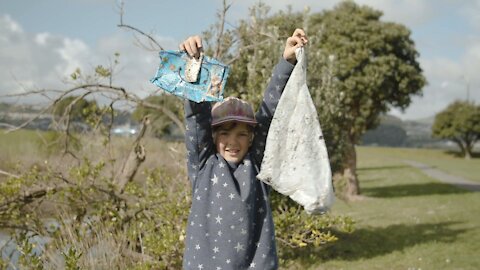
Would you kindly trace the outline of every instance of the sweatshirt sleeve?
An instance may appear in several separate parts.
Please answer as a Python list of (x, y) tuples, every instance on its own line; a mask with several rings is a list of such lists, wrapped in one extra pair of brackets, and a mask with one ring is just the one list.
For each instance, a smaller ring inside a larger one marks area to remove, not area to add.
[(195, 180), (197, 179), (198, 173), (205, 164), (214, 147), (211, 129), (211, 102), (206, 102), (198, 103), (186, 100), (184, 104), (185, 115), (186, 123), (185, 142), (187, 150), (187, 162), (188, 176), (192, 184), (192, 187), (195, 186)]
[(252, 153), (257, 164), (260, 167), (262, 161), (265, 148), (266, 139), (268, 132), (274, 113), (287, 82), (295, 66), (282, 58), (281, 58), (280, 62), (275, 66), (273, 74), (267, 87), (260, 107), (256, 115), (256, 119), (258, 123), (255, 129), (255, 136), (252, 145)]

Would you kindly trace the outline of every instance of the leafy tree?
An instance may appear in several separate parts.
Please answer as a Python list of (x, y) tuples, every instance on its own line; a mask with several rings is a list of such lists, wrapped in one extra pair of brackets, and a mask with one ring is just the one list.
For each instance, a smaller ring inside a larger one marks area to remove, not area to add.
[(437, 138), (446, 139), (451, 140), (457, 144), (466, 159), (470, 159), (472, 155), (472, 150), (475, 143), (480, 139), (480, 106), (476, 105), (472, 102), (464, 101), (455, 101), (447, 107), (447, 108), (436, 115), (432, 129), (432, 135)]
[[(347, 180), (347, 196), (360, 194), (359, 185), (356, 173), (356, 154), (354, 145), (358, 143), (361, 136), (366, 130), (375, 126), (378, 122), (379, 115), (386, 112), (392, 106), (404, 109), (411, 103), (411, 96), (420, 92), (425, 83), (422, 71), (417, 60), (418, 54), (410, 37), (410, 32), (405, 26), (394, 23), (380, 21), (382, 13), (366, 6), (360, 6), (348, 1), (340, 4), (331, 11), (313, 15), (311, 19), (310, 32), (322, 31), (318, 44), (322, 53), (332, 56), (336, 59), (334, 63), (334, 74), (337, 81), (336, 90), (341, 99), (340, 105), (342, 120), (336, 124), (340, 126), (345, 136), (343, 156), (337, 172)], [(312, 65), (325, 65), (325, 62), (316, 62), (314, 57)], [(334, 138), (334, 144), (343, 138)]]
[(232, 66), (232, 73), (228, 83), (228, 89), (236, 95), (246, 98), (258, 106), (261, 90), (265, 88), (265, 80), (269, 75), (280, 54), (285, 39), (298, 27), (303, 25), (310, 39), (307, 56), (309, 61), (308, 76), (308, 85), (317, 108), (326, 140), (336, 181), (342, 180), (346, 182), (345, 196), (353, 198), (361, 192), (356, 174), (356, 155), (355, 146), (367, 129), (374, 128), (378, 123), (379, 116), (391, 107), (405, 108), (410, 104), (412, 95), (419, 94), (426, 81), (417, 60), (418, 54), (410, 37), (410, 32), (404, 25), (380, 21), (383, 13), (366, 6), (360, 6), (350, 1), (345, 1), (336, 6), (333, 10), (313, 14), (305, 13), (293, 13), (289, 10), (268, 16), (268, 7), (263, 4), (258, 4), (251, 9), (251, 21), (242, 21), (235, 33), (237, 42), (230, 53), (224, 53), (224, 59), (237, 59)]

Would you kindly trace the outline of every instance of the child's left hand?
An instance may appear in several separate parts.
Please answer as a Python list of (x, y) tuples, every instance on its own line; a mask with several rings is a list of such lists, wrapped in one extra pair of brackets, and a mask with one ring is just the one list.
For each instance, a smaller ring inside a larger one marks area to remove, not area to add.
[(297, 28), (294, 32), (292, 36), (287, 39), (283, 55), (283, 58), (289, 62), (295, 65), (297, 61), (295, 53), (295, 51), (297, 48), (305, 46), (308, 42), (308, 39), (303, 29), (301, 29)]

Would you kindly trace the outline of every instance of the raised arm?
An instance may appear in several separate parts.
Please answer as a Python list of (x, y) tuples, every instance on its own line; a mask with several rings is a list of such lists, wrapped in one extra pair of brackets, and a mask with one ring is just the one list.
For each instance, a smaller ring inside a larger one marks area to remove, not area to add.
[(255, 136), (252, 144), (253, 154), (258, 165), (260, 165), (263, 158), (263, 154), (265, 147), (266, 139), (272, 119), (281, 96), (296, 62), (295, 50), (307, 44), (308, 40), (303, 29), (296, 29), (291, 37), (287, 39), (282, 59), (280, 61), (275, 67), (269, 83), (265, 91), (261, 105), (256, 115), (256, 117), (258, 124), (255, 130)]
[[(208, 158), (214, 149), (214, 145), (211, 130), (211, 104), (208, 102), (197, 103), (186, 100), (184, 104), (186, 124), (186, 129), (185, 140), (187, 151), (187, 160), (188, 174), (193, 188), (199, 171), (205, 164)], [(198, 58), (203, 49), (202, 44), (202, 40), (200, 36), (191, 36), (182, 42), (179, 46), (179, 50), (184, 50), (192, 57)]]
[(186, 125), (185, 142), (187, 150), (187, 160), (188, 174), (190, 181), (194, 184), (199, 171), (205, 164), (208, 158), (214, 149), (213, 140), (211, 130), (211, 104), (208, 102), (197, 103), (186, 100), (184, 105), (185, 113)]

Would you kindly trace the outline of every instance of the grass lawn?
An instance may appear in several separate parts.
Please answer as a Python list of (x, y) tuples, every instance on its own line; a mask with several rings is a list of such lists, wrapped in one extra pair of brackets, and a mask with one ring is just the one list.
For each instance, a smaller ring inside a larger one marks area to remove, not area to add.
[[(428, 150), (358, 147), (358, 171), (362, 192), (367, 197), (365, 200), (348, 204), (338, 199), (332, 211), (333, 215), (349, 215), (356, 221), (356, 231), (349, 235), (341, 235), (341, 239), (335, 244), (323, 250), (317, 251), (319, 256), (309, 269), (480, 269), (480, 194), (462, 190), (427, 177), (418, 170), (405, 165), (401, 160), (410, 159), (434, 165), (441, 169), (444, 163), (450, 173), (459, 172), (454, 167), (458, 165), (469, 173), (469, 179), (479, 181), (479, 166), (471, 164), (479, 164), (479, 160), (467, 161), (450, 157), (441, 151)], [(449, 159), (454, 164), (448, 164)]]
[(395, 148), (378, 147), (359, 147), (359, 156), (360, 162), (374, 162), (376, 158), (375, 156), (383, 160), (412, 160), (420, 162), (448, 173), (454, 175), (463, 177), (471, 181), (480, 182), (480, 157), (478, 153), (474, 153), (474, 158), (466, 161), (463, 157), (459, 157), (457, 153), (451, 151), (436, 149)]

